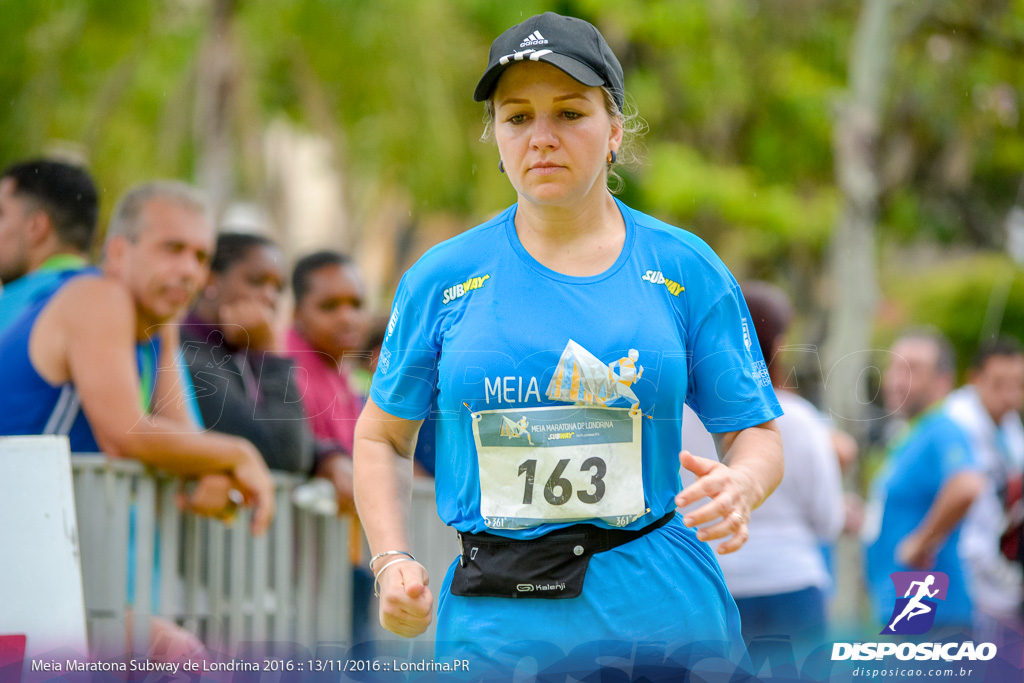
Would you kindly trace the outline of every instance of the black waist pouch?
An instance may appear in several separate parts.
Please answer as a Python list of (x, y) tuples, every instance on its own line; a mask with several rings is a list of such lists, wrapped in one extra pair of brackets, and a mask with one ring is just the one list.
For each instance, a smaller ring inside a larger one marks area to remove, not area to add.
[(537, 539), (525, 540), (511, 539), (488, 533), (459, 533), (462, 555), (454, 573), (451, 588), (452, 595), (463, 597), (484, 597), (558, 599), (576, 598), (581, 594), (588, 565), (593, 554), (606, 551), (634, 540), (668, 523), (675, 514), (674, 510), (653, 523), (639, 530), (605, 529), (586, 524), (580, 524), (553, 531)]

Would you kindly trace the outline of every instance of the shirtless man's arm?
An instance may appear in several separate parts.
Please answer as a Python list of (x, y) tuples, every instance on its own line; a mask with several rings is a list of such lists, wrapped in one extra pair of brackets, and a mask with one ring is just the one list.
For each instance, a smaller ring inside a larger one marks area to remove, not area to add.
[(258, 534), (265, 530), (274, 514), (273, 482), (259, 452), (246, 440), (228, 435), (198, 432), (176, 416), (145, 416), (139, 401), (139, 381), (135, 358), (136, 314), (132, 297), (122, 284), (105, 277), (82, 277), (64, 287), (39, 316), (30, 336), (29, 354), (36, 371), (51, 384), (74, 383), (98, 444), (108, 454), (115, 457), (129, 457), (178, 475), (193, 476), (215, 473), (226, 473), (234, 479), (247, 502), (254, 506), (253, 531)]

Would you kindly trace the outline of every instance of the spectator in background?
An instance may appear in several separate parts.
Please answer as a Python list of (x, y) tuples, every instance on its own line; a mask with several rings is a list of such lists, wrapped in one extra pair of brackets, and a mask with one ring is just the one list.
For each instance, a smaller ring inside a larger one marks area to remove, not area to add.
[(81, 272), (87, 265), (87, 256), (96, 226), (98, 211), (98, 195), (93, 180), (85, 169), (65, 163), (40, 159), (21, 162), (10, 166), (0, 174), (0, 281), (3, 285), (0, 295), (0, 336), (12, 325), (17, 317), (34, 302), (49, 295), (68, 279)]
[(971, 623), (971, 602), (957, 549), (961, 521), (971, 504), (985, 487), (985, 477), (963, 430), (953, 420), (940, 403), (954, 387), (955, 358), (951, 344), (939, 333), (923, 330), (903, 334), (891, 347), (889, 365), (883, 376), (883, 394), (887, 410), (909, 422), (889, 445), (883, 470), (874, 479), (862, 529), (866, 552), (866, 582), (875, 620), (884, 626), (890, 624), (896, 596), (890, 573), (927, 570), (943, 572), (950, 578), (945, 602), (935, 616), (936, 623), (966, 629)]
[(1000, 643), (1015, 634), (1018, 640), (1024, 629), (1020, 612), (1022, 596), (1021, 566), (1001, 553), (1000, 539), (1007, 527), (1007, 511), (1013, 502), (1010, 491), (1020, 491), (1020, 480), (1024, 464), (1024, 431), (1019, 413), (1024, 406), (1024, 349), (1017, 340), (1003, 337), (985, 342), (977, 350), (969, 371), (969, 384), (951, 394), (947, 402), (949, 414), (969, 436), (972, 448), (987, 478), (985, 488), (971, 506), (964, 520), (960, 538), (959, 552), (966, 569), (974, 606), (975, 638)]
[(183, 358), (189, 369), (204, 423), (211, 430), (243, 437), (255, 445), (271, 470), (308, 474), (313, 468), (315, 453), (300, 395), (290, 383), (294, 364), (290, 359), (278, 355), (279, 345), (275, 322), (285, 276), (282, 252), (267, 238), (251, 234), (225, 233), (218, 237), (210, 268), (210, 276), (195, 306), (182, 325)]
[[(293, 325), (286, 335), (285, 348), (298, 365), (297, 384), (317, 446), (316, 474), (332, 483), (339, 514), (354, 514), (352, 454), (355, 425), (364, 403), (364, 397), (355, 389), (350, 372), (356, 356), (362, 355), (369, 327), (369, 316), (364, 307), (365, 291), (361, 277), (349, 257), (334, 251), (319, 251), (300, 259), (293, 270), (292, 283), (295, 304)], [(352, 621), (353, 643), (371, 640), (369, 600), (374, 576), (362, 567), (362, 535), (354, 522), (349, 555), (353, 566)]]
[(389, 313), (371, 317), (368, 326), (367, 337), (361, 352), (353, 355), (353, 363), (351, 368), (350, 377), (353, 388), (364, 398), (369, 395), (372, 380), (372, 376), (375, 371), (381, 348), (386, 332), (389, 320)]
[(833, 447), (836, 451), (840, 466), (841, 471), (844, 475), (852, 471), (854, 466), (857, 462), (860, 449), (856, 439), (849, 433), (834, 426), (830, 428), (830, 436)]
[(333, 251), (320, 251), (299, 259), (291, 276), (295, 304), (293, 325), (286, 335), (285, 349), (302, 371), (296, 374), (298, 387), (320, 455), (315, 473), (333, 482), (340, 511), (353, 512), (352, 473), (352, 453), (355, 424), (363, 405), (363, 398), (353, 387), (349, 367), (353, 355), (362, 351), (370, 320), (364, 306), (364, 287), (357, 271), (347, 256)]
[[(96, 192), (85, 172), (59, 164), (34, 162), (14, 167), (0, 184), (0, 245), (15, 247), (0, 254), (6, 274), (28, 268), (0, 298), (8, 331), (0, 337), (0, 435), (62, 434), (68, 436), (72, 452), (104, 451), (112, 457), (130, 457), (185, 477), (201, 476), (197, 492), (215, 487), (239, 492), (254, 508), (252, 532), (265, 532), (274, 512), (273, 483), (255, 448), (243, 439), (199, 433), (186, 411), (175, 357), (178, 347), (177, 325), (165, 325), (183, 311), (206, 277), (208, 256), (214, 236), (204, 202), (195, 189), (180, 183), (160, 182), (141, 185), (128, 192), (114, 211), (106, 239), (104, 272), (85, 267), (85, 254), (96, 219)], [(165, 619), (149, 618), (151, 644), (165, 646), (165, 652), (200, 653), (203, 647), (192, 635)], [(189, 503), (195, 512), (223, 517), (233, 515), (238, 499), (226, 497), (211, 502), (198, 496)], [(130, 522), (128, 565), (134, 565), (135, 538), (134, 522)], [(18, 199), (31, 188), (40, 193), (43, 199)], [(127, 601), (134, 604), (134, 586), (129, 579)], [(21, 315), (7, 315), (17, 307)]]
[[(203, 200), (194, 188), (174, 181), (143, 184), (129, 191), (115, 209), (107, 235), (103, 274), (89, 269), (31, 304), (0, 340), (0, 435), (67, 434), (72, 452), (104, 452), (113, 457), (131, 457), (174, 474), (226, 482), (255, 507), (252, 531), (262, 533), (274, 515), (273, 482), (256, 449), (245, 439), (198, 432), (185, 413), (173, 357), (178, 345), (177, 325), (166, 325), (184, 310), (206, 278), (214, 234)], [(226, 500), (219, 508), (203, 507), (202, 511), (212, 514), (229, 505)]]
[[(88, 252), (95, 232), (98, 210), (97, 190), (91, 177), (85, 169), (65, 163), (45, 160), (32, 160), (10, 166), (0, 177), (0, 283), (0, 337), (33, 302), (50, 295), (66, 281), (88, 268)], [(184, 390), (185, 403), (190, 417), (197, 425), (201, 424), (187, 372), (179, 366), (178, 370)]]
[(828, 423), (811, 403), (782, 387), (787, 375), (779, 354), (794, 315), (790, 300), (782, 290), (762, 281), (744, 284), (743, 292), (777, 398), (785, 414), (776, 419), (781, 432), (786, 473), (776, 491), (751, 515), (749, 540), (738, 552), (718, 556), (725, 578), (740, 611), (743, 635), (747, 642), (758, 636), (789, 634), (798, 646), (819, 645), (827, 626), (826, 596), (832, 582), (820, 545), (833, 543), (843, 528), (844, 502), (838, 457), (832, 442)]

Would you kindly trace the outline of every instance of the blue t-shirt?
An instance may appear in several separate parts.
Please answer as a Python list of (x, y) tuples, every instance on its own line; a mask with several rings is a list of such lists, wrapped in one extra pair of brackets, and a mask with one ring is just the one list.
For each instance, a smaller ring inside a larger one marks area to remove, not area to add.
[[(886, 624), (894, 608), (895, 590), (889, 574), (914, 570), (898, 562), (895, 557), (898, 544), (922, 522), (942, 488), (954, 476), (962, 472), (980, 469), (964, 433), (943, 410), (936, 408), (922, 415), (895, 439), (888, 453), (885, 466), (872, 483), (868, 514), (875, 519), (866, 519), (865, 542), (866, 579), (876, 621)], [(946, 573), (949, 578), (948, 594), (936, 613), (936, 623), (970, 624), (971, 605), (957, 550), (959, 531), (958, 525), (937, 553), (932, 570)]]
[[(463, 532), (489, 531), (516, 538), (532, 538), (571, 522), (553, 521), (517, 529), (487, 525), (481, 510), (481, 479), (474, 419), (493, 426), (487, 437), (513, 449), (556, 439), (593, 439), (595, 453), (629, 431), (628, 408), (639, 409), (643, 507), (640, 514), (614, 524), (597, 518), (585, 520), (604, 527), (640, 528), (674, 509), (673, 496), (678, 492), (682, 405), (687, 402), (714, 432), (735, 431), (765, 422), (781, 415), (740, 289), (720, 259), (700, 238), (619, 204), (626, 228), (625, 242), (616, 263), (598, 276), (574, 277), (552, 271), (531, 257), (521, 244), (514, 226), (515, 204), (491, 220), (429, 250), (404, 276), (396, 294), (371, 391), (372, 400), (387, 413), (406, 419), (422, 419), (432, 412), (437, 419), (436, 489), (439, 514), (444, 522)], [(572, 494), (592, 501), (617, 484), (589, 459), (581, 471), (531, 471), (531, 459), (525, 454), (522, 463), (513, 463), (503, 483), (525, 502), (545, 495), (556, 502)], [(571, 410), (577, 400), (589, 401), (592, 408), (620, 408), (614, 428), (607, 411)], [(556, 430), (548, 414), (533, 409), (556, 406), (569, 412)]]

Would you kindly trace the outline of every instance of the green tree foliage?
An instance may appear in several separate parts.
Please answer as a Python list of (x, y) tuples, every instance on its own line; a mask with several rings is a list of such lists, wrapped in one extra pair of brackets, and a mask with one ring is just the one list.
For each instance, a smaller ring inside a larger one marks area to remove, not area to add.
[(178, 3), (122, 3), (109, 0), (74, 2), (0, 0), (4, 39), (0, 43), (0, 87), (5, 95), (0, 112), (0, 158), (10, 160), (38, 154), (55, 146), (71, 150), (88, 161), (97, 174), (108, 205), (116, 193), (137, 180), (159, 176), (191, 176), (192, 155), (187, 136), (189, 82), (194, 71), (195, 54), (204, 17), (196, 13), (179, 11)]
[(1024, 91), (1024, 2), (997, 0), (977, 0), (970, 2), (948, 2), (920, 3), (933, 9), (907, 29), (897, 54), (893, 94), (883, 148), (887, 161), (889, 191), (886, 220), (898, 242), (906, 243), (924, 238), (942, 243), (966, 243), (984, 247), (1002, 246), (1002, 228), (1007, 209), (1014, 201), (1024, 173), (1024, 125), (1021, 119)]
[(964, 372), (980, 340), (1004, 333), (1024, 340), (1024, 271), (1004, 255), (992, 251), (944, 258), (927, 263), (908, 263), (903, 259), (893, 259), (886, 269), (886, 288), (890, 293), (890, 302), (880, 318), (877, 334), (880, 348), (886, 348), (906, 328), (912, 326), (932, 326), (947, 335), (957, 350), (959, 371)]
[[(496, 169), (497, 151), (481, 140), (483, 108), (470, 99), (493, 37), (509, 25), (546, 8), (583, 17), (599, 26), (623, 61), (630, 97), (650, 125), (645, 165), (628, 172), (624, 199), (667, 220), (691, 228), (726, 254), (731, 265), (742, 274), (787, 279), (798, 293), (811, 292), (840, 205), (833, 178), (832, 132), (834, 104), (845, 86), (850, 37), (861, 4), (853, 0), (575, 0), (510, 2), (495, 0), (236, 0), (233, 14), (238, 83), (236, 113), (238, 195), (261, 197), (261, 157), (248, 139), (280, 116), (332, 140), (354, 197), (370, 197), (375, 186), (397, 188), (410, 197), (414, 219), (445, 210), (470, 226), (513, 200), (513, 193)], [(57, 147), (74, 149), (92, 165), (105, 191), (105, 212), (124, 187), (145, 177), (196, 177), (196, 87), (213, 0), (118, 2), (111, 0), (0, 0), (4, 39), (0, 43), (0, 159), (8, 161)], [(1000, 246), (1002, 218), (1017, 196), (1024, 156), (1022, 125), (1024, 2), (1018, 0), (903, 2), (881, 151), (885, 184), (881, 236), (900, 245), (920, 240)]]

